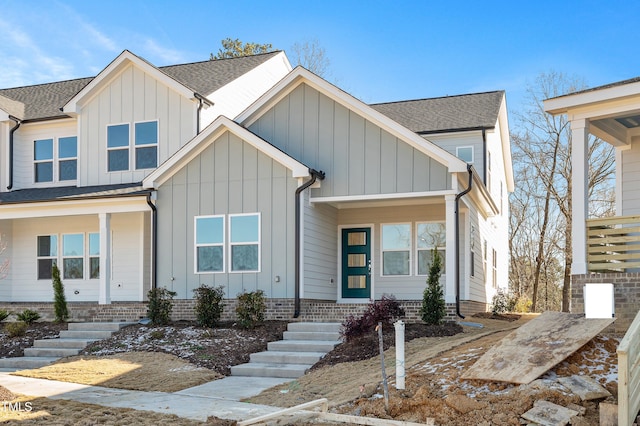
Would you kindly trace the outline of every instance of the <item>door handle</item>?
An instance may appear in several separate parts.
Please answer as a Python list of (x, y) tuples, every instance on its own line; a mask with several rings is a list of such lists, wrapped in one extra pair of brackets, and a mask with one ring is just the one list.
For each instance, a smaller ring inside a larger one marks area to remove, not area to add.
[(372, 269), (371, 260), (370, 258), (368, 261), (368, 275), (371, 276)]

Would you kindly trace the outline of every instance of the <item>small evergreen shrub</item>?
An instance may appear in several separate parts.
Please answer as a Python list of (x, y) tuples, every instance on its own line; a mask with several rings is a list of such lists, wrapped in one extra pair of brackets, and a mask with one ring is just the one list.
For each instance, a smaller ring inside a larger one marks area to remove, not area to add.
[(12, 314), (8, 311), (3, 309), (0, 309), (0, 322), (4, 321), (7, 318)]
[(7, 333), (10, 337), (19, 337), (25, 335), (28, 328), (28, 324), (22, 321), (12, 322), (6, 324), (4, 328)]
[(238, 295), (237, 298), (238, 303), (236, 309), (236, 313), (238, 318), (238, 322), (241, 327), (249, 329), (254, 328), (264, 321), (264, 315), (266, 310), (266, 306), (264, 294), (263, 290), (258, 290), (251, 292), (246, 292)]
[(426, 288), (423, 293), (423, 298), (421, 310), (421, 317), (424, 322), (429, 325), (441, 325), (446, 314), (446, 308), (443, 289), (440, 283), (441, 272), (442, 268), (442, 259), (440, 254), (435, 248), (432, 252), (432, 262), (429, 271), (429, 275)]
[(69, 318), (69, 314), (63, 284), (60, 278), (60, 273), (59, 269), (55, 263), (52, 269), (52, 282), (54, 293), (54, 306), (55, 322), (63, 322)]
[(148, 300), (149, 298), (147, 315), (153, 324), (161, 325), (165, 325), (170, 322), (173, 305), (173, 298), (177, 293), (164, 288), (157, 288), (149, 290), (148, 294)]
[(383, 294), (380, 300), (370, 302), (365, 311), (359, 318), (352, 314), (348, 316), (342, 324), (341, 331), (342, 337), (347, 341), (366, 334), (374, 330), (379, 321), (388, 326), (395, 320), (404, 316), (405, 312), (396, 299), (395, 296)]
[(194, 308), (196, 313), (197, 322), (202, 326), (207, 327), (215, 327), (218, 323), (223, 312), (224, 306), (223, 300), (224, 296), (224, 286), (213, 287), (202, 285), (201, 286), (193, 290), (195, 294), (196, 304)]
[(33, 310), (27, 309), (26, 309), (20, 313), (19, 312), (16, 316), (18, 320), (23, 322), (27, 325), (29, 325), (41, 318), (40, 314)]
[(513, 311), (515, 307), (515, 300), (508, 295), (503, 289), (499, 289), (492, 299), (492, 314), (500, 314), (508, 312)]

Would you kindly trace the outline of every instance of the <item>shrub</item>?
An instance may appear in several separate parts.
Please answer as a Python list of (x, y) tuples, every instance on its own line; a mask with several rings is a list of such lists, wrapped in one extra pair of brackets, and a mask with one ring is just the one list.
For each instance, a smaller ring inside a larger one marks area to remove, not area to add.
[(405, 312), (393, 295), (389, 295), (383, 294), (380, 300), (370, 302), (365, 311), (359, 318), (352, 314), (348, 316), (342, 324), (341, 333), (342, 337), (348, 341), (371, 332), (379, 322), (389, 325), (396, 319), (404, 316)]
[(64, 292), (64, 287), (62, 282), (60, 278), (60, 273), (59, 269), (55, 263), (52, 269), (52, 282), (54, 293), (54, 306), (55, 322), (63, 322), (69, 318), (69, 314), (66, 299)]
[(440, 253), (436, 250), (432, 250), (432, 262), (429, 271), (429, 275), (426, 288), (423, 293), (423, 299), (420, 313), (423, 321), (427, 324), (432, 325), (441, 325), (446, 313), (446, 307), (444, 297), (443, 289), (440, 283), (442, 264), (442, 259)]
[(515, 302), (513, 310), (515, 312), (523, 313), (527, 313), (531, 311), (532, 303), (531, 299), (530, 299), (526, 296), (523, 295), (515, 300)]
[(173, 298), (177, 293), (164, 288), (157, 288), (149, 290), (148, 294), (148, 300), (149, 298), (147, 315), (151, 322), (158, 325), (165, 325), (170, 322), (173, 305)]
[(12, 314), (8, 311), (3, 309), (0, 309), (0, 322), (4, 321), (7, 318)]
[(492, 299), (492, 314), (501, 314), (507, 312), (513, 311), (515, 307), (515, 301), (513, 298), (509, 297), (508, 293), (501, 289), (499, 289)]
[(214, 287), (202, 285), (194, 290), (196, 301), (195, 309), (197, 321), (201, 326), (208, 327), (215, 327), (218, 323), (221, 317), (224, 307), (223, 299), (224, 297), (224, 286)]
[(266, 306), (264, 294), (263, 290), (255, 290), (257, 291), (241, 293), (237, 296), (238, 304), (236, 308), (236, 312), (238, 319), (239, 325), (244, 328), (254, 328), (264, 321), (264, 314), (266, 310)]
[(16, 316), (18, 320), (24, 322), (27, 326), (40, 319), (40, 314), (35, 311), (28, 309), (26, 309), (20, 313), (19, 312)]
[(19, 322), (15, 322), (7, 323), (4, 328), (7, 333), (8, 333), (9, 337), (17, 337), (25, 335), (28, 327), (28, 324), (22, 321), (17, 321)]

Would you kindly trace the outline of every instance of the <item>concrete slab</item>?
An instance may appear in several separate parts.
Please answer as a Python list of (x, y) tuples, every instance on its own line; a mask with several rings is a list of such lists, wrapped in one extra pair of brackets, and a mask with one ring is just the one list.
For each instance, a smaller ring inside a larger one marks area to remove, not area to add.
[(573, 375), (569, 377), (561, 377), (557, 380), (563, 385), (572, 391), (576, 395), (580, 397), (582, 401), (605, 398), (612, 395), (594, 379), (590, 377)]
[(534, 407), (522, 415), (523, 418), (536, 424), (544, 426), (564, 426), (569, 424), (571, 418), (579, 414), (578, 412), (544, 400), (539, 400), (534, 403)]
[(227, 400), (238, 401), (255, 396), (267, 389), (291, 381), (291, 379), (285, 378), (257, 377), (229, 376), (222, 379), (210, 382), (194, 387), (175, 392), (176, 395), (216, 398)]

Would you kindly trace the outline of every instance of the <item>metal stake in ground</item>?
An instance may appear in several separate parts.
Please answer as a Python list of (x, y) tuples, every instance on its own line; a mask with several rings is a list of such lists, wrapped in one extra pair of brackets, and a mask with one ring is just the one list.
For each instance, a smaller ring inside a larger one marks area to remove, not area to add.
[(382, 327), (382, 322), (379, 322), (376, 328), (377, 333), (378, 331), (379, 343), (379, 349), (380, 353), (382, 374), (383, 382), (384, 398), (385, 410), (387, 413), (389, 410), (389, 398), (387, 378), (385, 367), (384, 356), (383, 334)]

